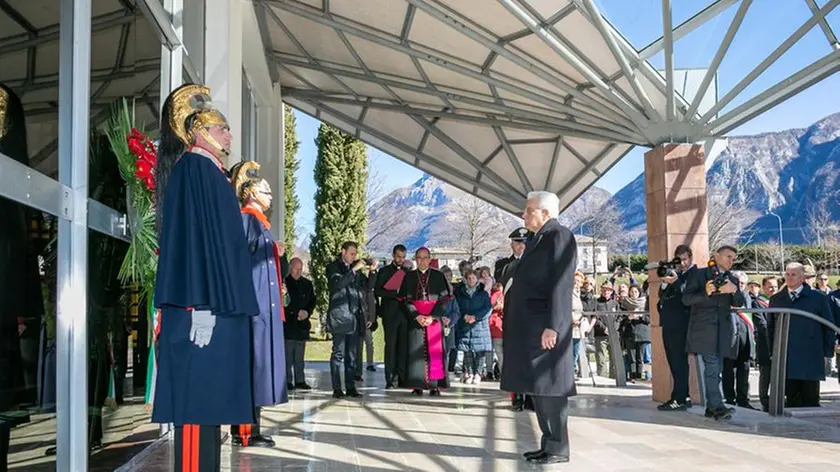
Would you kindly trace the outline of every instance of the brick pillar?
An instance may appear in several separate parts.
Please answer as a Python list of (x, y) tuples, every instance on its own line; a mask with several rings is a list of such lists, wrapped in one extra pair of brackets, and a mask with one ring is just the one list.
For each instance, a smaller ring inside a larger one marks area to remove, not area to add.
[[(671, 259), (676, 247), (681, 244), (688, 244), (693, 250), (695, 263), (702, 268), (708, 259), (708, 240), (706, 182), (704, 149), (702, 145), (680, 144), (661, 144), (645, 154), (645, 180), (648, 252), (650, 262)], [(663, 402), (671, 398), (672, 380), (664, 350), (661, 327), (657, 308), (659, 280), (654, 269), (649, 273), (652, 354), (653, 360), (653, 400)], [(690, 360), (690, 396), (696, 404), (700, 399), (694, 361), (691, 355)]]

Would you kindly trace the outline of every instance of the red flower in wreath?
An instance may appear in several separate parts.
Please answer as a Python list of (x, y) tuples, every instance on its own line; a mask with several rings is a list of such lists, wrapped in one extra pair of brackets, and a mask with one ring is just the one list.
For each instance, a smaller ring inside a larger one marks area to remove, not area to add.
[(129, 150), (136, 158), (135, 164), (136, 168), (135, 177), (152, 192), (156, 188), (156, 182), (154, 172), (156, 161), (157, 150), (153, 142), (146, 136), (137, 129), (133, 129), (127, 138), (127, 142)]

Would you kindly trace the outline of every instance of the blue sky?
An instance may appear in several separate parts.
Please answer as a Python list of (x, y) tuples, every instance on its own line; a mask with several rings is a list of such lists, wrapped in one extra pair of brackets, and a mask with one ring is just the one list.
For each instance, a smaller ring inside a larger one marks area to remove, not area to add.
[[(720, 98), (724, 95), (811, 16), (805, 1), (758, 0), (753, 3), (719, 70), (718, 79)], [(747, 135), (807, 126), (825, 116), (840, 111), (840, 74), (836, 74), (730, 133), (734, 135)], [(659, 37), (662, 31), (661, 0), (594, 0), (603, 13), (634, 46), (640, 48)], [(738, 105), (830, 52), (828, 42), (819, 27), (815, 27), (748, 87), (724, 111)], [(674, 44), (675, 68), (704, 68), (709, 65), (738, 7), (738, 3)], [(320, 122), (302, 113), (296, 112), (301, 165), (298, 172), (298, 192), (301, 202), (299, 224), (306, 232), (311, 231), (314, 221), (314, 163), (317, 152), (314, 142)], [(421, 177), (422, 173), (412, 167), (373, 148), (369, 148), (369, 155), (375, 159), (379, 174), (386, 182), (385, 189), (390, 190), (409, 185)], [(636, 148), (595, 184), (614, 194), (642, 172), (644, 148)], [(675, 26), (710, 4), (712, 0), (672, 0), (673, 22)], [(840, 35), (840, 8), (827, 16), (835, 31)], [(650, 59), (654, 67), (664, 68), (664, 57), (662, 53)], [(821, 7), (827, 0), (816, 0)]]

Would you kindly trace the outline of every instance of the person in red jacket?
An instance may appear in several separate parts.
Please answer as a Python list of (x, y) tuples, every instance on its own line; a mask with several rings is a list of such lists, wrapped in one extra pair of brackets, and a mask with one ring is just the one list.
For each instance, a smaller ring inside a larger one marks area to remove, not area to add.
[[(503, 351), (502, 347), (504, 292), (503, 287), (500, 283), (496, 282), (493, 287), (490, 293), (492, 309), (489, 321), (490, 330), (492, 342), (498, 368), (499, 376), (501, 372), (503, 361)], [(491, 368), (487, 375), (497, 377), (493, 374), (495, 370)], [(487, 365), (492, 366), (492, 361)]]

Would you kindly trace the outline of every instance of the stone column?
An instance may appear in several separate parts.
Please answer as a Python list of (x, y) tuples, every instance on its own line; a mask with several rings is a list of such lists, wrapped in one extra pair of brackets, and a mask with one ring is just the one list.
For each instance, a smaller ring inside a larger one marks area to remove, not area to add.
[[(681, 244), (686, 244), (693, 249), (695, 263), (702, 268), (708, 259), (708, 238), (705, 158), (703, 145), (681, 144), (661, 144), (645, 154), (645, 180), (648, 252), (650, 262), (671, 259), (676, 247)], [(671, 398), (672, 380), (664, 350), (659, 314), (657, 310), (659, 280), (654, 269), (649, 273), (652, 355), (653, 359), (653, 400), (663, 402)], [(700, 398), (694, 360), (692, 355), (690, 361), (690, 394), (693, 402), (698, 403)]]
[(211, 90), (214, 105), (225, 114), (230, 126), (233, 137), (229, 160), (226, 164), (230, 167), (241, 159), (243, 134), (242, 125), (242, 85), (243, 51), (242, 4), (241, 0), (205, 0), (204, 59), (204, 82)]

